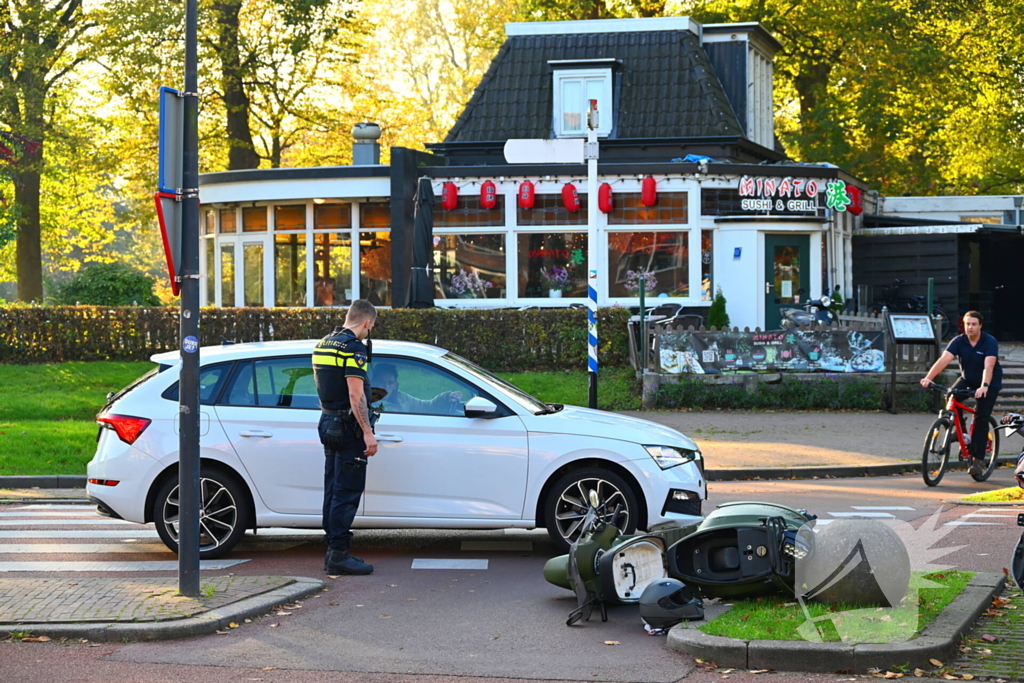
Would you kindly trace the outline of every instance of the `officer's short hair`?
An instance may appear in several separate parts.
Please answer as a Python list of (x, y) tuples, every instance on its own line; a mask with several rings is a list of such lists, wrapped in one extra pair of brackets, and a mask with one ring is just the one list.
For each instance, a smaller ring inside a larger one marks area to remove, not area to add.
[(349, 308), (346, 315), (346, 321), (352, 324), (358, 324), (370, 320), (375, 320), (377, 316), (377, 311), (373, 304), (368, 301), (360, 299), (353, 302)]
[(970, 310), (965, 313), (962, 317), (965, 319), (969, 317), (974, 318), (978, 320), (979, 325), (983, 325), (984, 320), (982, 314), (975, 310)]

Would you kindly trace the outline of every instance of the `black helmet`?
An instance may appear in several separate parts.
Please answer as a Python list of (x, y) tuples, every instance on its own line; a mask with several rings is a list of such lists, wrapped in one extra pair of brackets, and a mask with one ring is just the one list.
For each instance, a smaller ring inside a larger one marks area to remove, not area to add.
[(668, 628), (684, 620), (698, 620), (704, 618), (704, 610), (702, 601), (696, 592), (677, 579), (666, 578), (657, 580), (651, 583), (644, 589), (639, 601), (640, 615), (649, 626), (661, 629)]

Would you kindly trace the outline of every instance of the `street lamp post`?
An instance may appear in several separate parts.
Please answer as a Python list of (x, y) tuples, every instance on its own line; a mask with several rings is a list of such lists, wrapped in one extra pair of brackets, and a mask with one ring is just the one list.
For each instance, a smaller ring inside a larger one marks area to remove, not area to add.
[(599, 152), (597, 137), (597, 131), (599, 124), (598, 103), (597, 99), (589, 99), (587, 120), (588, 130), (586, 147), (584, 156), (588, 166), (587, 194), (588, 198), (588, 377), (589, 381), (588, 392), (589, 396), (588, 405), (591, 409), (597, 409), (598, 355), (597, 304), (598, 271), (597, 246), (598, 242), (597, 231), (597, 213), (598, 209), (597, 190), (597, 167)]

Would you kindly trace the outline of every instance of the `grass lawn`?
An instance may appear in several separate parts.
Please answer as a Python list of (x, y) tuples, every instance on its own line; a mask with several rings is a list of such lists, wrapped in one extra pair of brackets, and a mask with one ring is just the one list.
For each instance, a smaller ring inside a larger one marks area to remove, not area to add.
[(970, 502), (1024, 502), (1024, 489), (1016, 486), (1007, 488), (984, 492), (970, 495), (963, 498), (962, 500)]
[[(807, 616), (797, 602), (787, 601), (786, 596), (772, 596), (737, 602), (728, 612), (700, 627), (702, 632), (713, 635), (752, 640), (806, 640), (816, 638), (814, 626), (801, 628), (807, 620), (840, 612), (846, 613), (815, 621), (820, 639), (826, 642), (897, 642), (909, 639), (932, 621), (963, 589), (974, 575), (969, 572), (945, 571), (926, 575), (915, 572), (911, 580), (911, 592), (917, 587), (918, 601), (916, 606), (905, 604), (892, 609), (855, 607), (844, 605), (833, 606), (817, 603), (809, 603)], [(940, 585), (938, 587), (924, 587), (925, 579)]]
[[(155, 366), (149, 362), (70, 362), (59, 364), (25, 365), (0, 365), (0, 463), (0, 475), (44, 475), (59, 474), (84, 475), (86, 465), (94, 454), (97, 429), (94, 417), (103, 405), (108, 392), (119, 390)], [(503, 377), (546, 402), (587, 405), (587, 375), (585, 371), (560, 372), (502, 373)], [(600, 406), (606, 409), (635, 410), (640, 408), (640, 389), (630, 368), (602, 369), (599, 387)]]

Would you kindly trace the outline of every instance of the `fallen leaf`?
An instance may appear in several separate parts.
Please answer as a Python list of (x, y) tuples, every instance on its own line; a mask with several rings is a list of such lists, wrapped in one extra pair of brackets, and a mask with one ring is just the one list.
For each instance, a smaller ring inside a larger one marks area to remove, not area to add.
[(987, 634), (981, 636), (982, 640), (984, 640), (987, 642), (998, 642), (998, 638), (994, 636)]
[(239, 626), (239, 624), (235, 622), (230, 622), (229, 624), (229, 628), (238, 628)]
[(65, 585), (74, 586), (78, 585), (78, 582), (69, 582)]
[(748, 614), (741, 617), (740, 621), (743, 622), (747, 621), (752, 615), (750, 614)]
[(887, 679), (891, 679), (902, 678), (905, 674), (890, 671), (886, 671), (883, 678)]
[(419, 599), (415, 598), (407, 598), (407, 601), (416, 601)]
[(223, 631), (217, 630), (215, 633), (219, 635), (224, 635), (229, 633), (229, 631)]
[(275, 628), (279, 626), (279, 623), (272, 623), (274, 624), (270, 624), (271, 629), (272, 628)]
[(379, 618), (390, 618), (390, 615), (386, 614), (383, 614), (379, 615)]
[(926, 675), (924, 671), (923, 670), (919, 668), (915, 668), (914, 672), (914, 676), (917, 677), (922, 677)]
[(500, 638), (500, 636), (494, 636), (490, 639), (495, 640), (496, 640)]
[(942, 676), (943, 679), (950, 680), (959, 680), (957, 676), (947, 673)]
[(719, 673), (725, 674), (728, 674), (733, 672), (736, 669), (730, 668), (728, 669), (723, 670)]
[(331, 606), (338, 606), (340, 603), (332, 601), (328, 603), (330, 607)]
[(928, 660), (933, 666), (940, 667), (944, 666), (943, 662), (937, 659), (933, 658), (932, 658)]
[(888, 622), (892, 621), (892, 616), (890, 615), (884, 615), (880, 617), (879, 616), (879, 620), (884, 622)]
[(252, 620), (250, 619), (246, 619), (245, 618), (244, 623), (252, 623)]
[(962, 674), (962, 679), (965, 680), (969, 681), (974, 679), (974, 677), (972, 674), (964, 673), (966, 674)]
[(767, 673), (771, 671), (770, 669), (765, 669), (761, 670), (750, 670), (746, 673), (752, 674), (756, 674)]
[(284, 611), (280, 611), (275, 614), (278, 616), (289, 616), (293, 613)]
[(609, 645), (619, 645), (622, 644), (618, 641), (604, 641), (604, 644)]
[(101, 647), (101, 644), (90, 644), (89, 647)]
[(275, 670), (279, 668), (277, 667), (264, 667), (260, 670), (266, 671)]
[(22, 642), (50, 642), (51, 638), (42, 634), (41, 636), (31, 637), (26, 637), (21, 639)]

